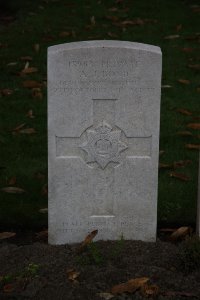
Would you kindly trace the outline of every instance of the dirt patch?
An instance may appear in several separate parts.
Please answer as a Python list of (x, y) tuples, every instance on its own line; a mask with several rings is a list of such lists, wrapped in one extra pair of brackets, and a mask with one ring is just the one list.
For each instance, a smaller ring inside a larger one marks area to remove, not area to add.
[[(181, 292), (186, 294), (189, 299), (200, 299), (200, 269), (193, 270), (188, 273), (184, 273), (181, 263), (179, 255), (180, 244), (176, 245), (168, 242), (158, 241), (155, 243), (146, 243), (139, 241), (121, 241), (101, 241), (93, 243), (82, 253), (76, 253), (77, 245), (53, 246), (49, 245), (45, 242), (34, 242), (31, 244), (13, 243), (6, 241), (1, 241), (0, 246), (0, 278), (6, 278), (7, 282), (1, 283), (0, 299), (16, 299), (59, 300), (63, 299), (78, 300), (101, 300), (106, 298), (100, 297), (99, 293), (105, 292), (109, 292), (112, 286), (128, 281), (130, 279), (141, 277), (149, 277), (151, 283), (159, 286), (159, 294), (157, 299), (184, 299), (185, 297), (175, 295), (170, 297), (163, 294), (167, 292)], [(138, 290), (135, 294), (123, 294), (114, 296), (112, 300), (133, 299), (144, 299)], [(72, 269), (80, 273), (76, 282), (69, 281), (67, 277), (67, 270)]]

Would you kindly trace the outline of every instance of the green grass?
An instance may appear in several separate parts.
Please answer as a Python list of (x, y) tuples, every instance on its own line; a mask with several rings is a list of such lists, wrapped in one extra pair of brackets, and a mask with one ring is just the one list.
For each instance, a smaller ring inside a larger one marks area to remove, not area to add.
[[(195, 11), (189, 6), (198, 2), (176, 0), (172, 1), (164, 0), (125, 0), (117, 4), (115, 0), (82, 0), (70, 1), (64, 0), (56, 1), (50, 0), (46, 1), (38, 0), (33, 1), (17, 0), (12, 11), (18, 8), (15, 21), (7, 26), (0, 25), (0, 64), (1, 74), (0, 89), (8, 88), (13, 90), (13, 95), (0, 97), (0, 168), (0, 188), (7, 187), (11, 177), (16, 177), (16, 186), (23, 188), (26, 192), (22, 194), (10, 194), (0, 191), (0, 223), (2, 227), (15, 226), (36, 228), (47, 224), (47, 216), (39, 213), (39, 209), (47, 206), (47, 196), (42, 194), (41, 190), (47, 182), (47, 103), (45, 82), (46, 78), (47, 47), (61, 43), (85, 40), (100, 39), (112, 39), (133, 41), (156, 45), (161, 47), (163, 55), (163, 70), (162, 85), (172, 85), (172, 88), (162, 90), (160, 142), (160, 149), (165, 151), (160, 160), (163, 164), (181, 160), (191, 160), (192, 164), (174, 171), (190, 176), (191, 180), (187, 182), (169, 176), (170, 170), (159, 170), (159, 181), (158, 221), (185, 223), (195, 223), (197, 189), (198, 151), (186, 149), (184, 144), (199, 144), (198, 131), (190, 129), (194, 136), (185, 137), (177, 135), (177, 132), (186, 130), (186, 124), (193, 122), (198, 122), (200, 95), (197, 90), (200, 84), (200, 75), (198, 70), (188, 68), (187, 64), (200, 64), (200, 39), (195, 34), (199, 32), (200, 24), (200, 13)], [(23, 81), (29, 79), (37, 80), (43, 83), (42, 91), (44, 99), (32, 98), (31, 90), (23, 87)], [(29, 65), (38, 68), (38, 72), (30, 75), (19, 76), (19, 72), (24, 68), (25, 62), (20, 61), (20, 57), (29, 55), (33, 58)], [(116, 23), (127, 20), (133, 20), (137, 18), (144, 20), (144, 25), (135, 25), (123, 27), (117, 26), (108, 16), (118, 17)], [(12, 135), (12, 131), (16, 126), (25, 123), (25, 128), (34, 128), (37, 132), (31, 135), (25, 134)], [(176, 111), (180, 107), (194, 112), (191, 116), (182, 115)], [(187, 85), (179, 83), (178, 79), (189, 79), (191, 84)], [(33, 110), (35, 118), (29, 119), (26, 115), (29, 110)], [(180, 38), (168, 40), (165, 36), (179, 34)], [(33, 44), (40, 44), (40, 49), (38, 54), (34, 49)], [(60, 32), (70, 32), (68, 37), (60, 37)], [(183, 52), (182, 48), (192, 48), (192, 52)], [(43, 179), (38, 179), (37, 172), (45, 175)], [(95, 24), (91, 25), (91, 19), (94, 15)], [(113, 7), (117, 8), (117, 12), (108, 10)], [(188, 40), (187, 36), (195, 36), (195, 39)], [(177, 27), (180, 23), (182, 27), (177, 33)], [(12, 62), (18, 62), (13, 66), (7, 66)]]

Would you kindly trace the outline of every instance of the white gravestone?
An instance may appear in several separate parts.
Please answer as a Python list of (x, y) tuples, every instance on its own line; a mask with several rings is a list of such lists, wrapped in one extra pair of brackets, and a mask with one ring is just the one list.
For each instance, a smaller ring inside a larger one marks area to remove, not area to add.
[(199, 154), (199, 167), (198, 182), (198, 191), (197, 206), (197, 219), (196, 230), (197, 236), (199, 236), (200, 238), (200, 151)]
[(110, 240), (119, 239), (122, 235), (126, 239), (149, 241), (155, 241), (156, 237), (157, 215), (157, 193), (159, 137), (160, 97), (161, 71), (161, 53), (160, 48), (148, 45), (121, 41), (90, 41), (64, 44), (50, 47), (48, 53), (48, 130), (49, 182), (49, 244), (61, 244), (78, 242), (82, 241), (89, 232), (98, 229), (97, 239)]

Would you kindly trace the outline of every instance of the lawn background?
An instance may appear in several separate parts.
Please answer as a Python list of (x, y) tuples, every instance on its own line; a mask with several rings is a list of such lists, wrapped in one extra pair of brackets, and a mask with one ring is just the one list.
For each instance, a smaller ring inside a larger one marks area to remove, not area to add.
[[(197, 1), (165, 0), (102, 0), (68, 1), (38, 0), (32, 1), (19, 0), (6, 2), (6, 11), (1, 8), (0, 19), (0, 70), (1, 74), (0, 87), (0, 225), (2, 229), (15, 227), (24, 228), (40, 228), (47, 225), (47, 214), (38, 211), (47, 206), (47, 105), (46, 82), (47, 48), (52, 45), (69, 42), (88, 40), (99, 40), (106, 39), (131, 41), (161, 46), (163, 58), (160, 142), (160, 150), (164, 151), (160, 157), (160, 163), (171, 165), (178, 161), (191, 161), (187, 165), (175, 169), (171, 168), (160, 168), (159, 173), (158, 214), (159, 224), (194, 224), (196, 216), (198, 159), (198, 150), (186, 149), (185, 144), (199, 144), (199, 130), (187, 128), (188, 123), (200, 123), (200, 8)], [(29, 67), (36, 67), (39, 71), (29, 74), (23, 74), (23, 70), (29, 59), (23, 56), (29, 56), (33, 59), (29, 63)], [(22, 188), (25, 193), (7, 193), (1, 189), (10, 186)], [(24, 86), (26, 80), (36, 80), (40, 87), (33, 90)], [(182, 174), (181, 179), (170, 176), (171, 172)], [(192, 134), (179, 135), (183, 131), (188, 131)], [(33, 128), (36, 132), (32, 134), (29, 128)], [(21, 128), (16, 129), (20, 124), (24, 124)], [(123, 21), (133, 21), (127, 24)]]

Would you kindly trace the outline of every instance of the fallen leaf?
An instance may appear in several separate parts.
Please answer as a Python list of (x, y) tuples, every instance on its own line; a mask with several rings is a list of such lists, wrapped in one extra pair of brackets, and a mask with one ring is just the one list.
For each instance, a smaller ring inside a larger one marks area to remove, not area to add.
[(164, 150), (160, 150), (159, 152), (159, 156), (163, 155), (165, 152)]
[(111, 8), (107, 10), (113, 12), (119, 11), (118, 10), (118, 8), (114, 7)]
[(200, 150), (200, 144), (187, 144), (186, 143), (185, 148), (193, 150)]
[(200, 123), (191, 123), (187, 125), (187, 128), (200, 130)]
[(113, 294), (105, 292), (100, 292), (102, 293), (97, 293), (98, 296), (106, 300), (112, 299), (114, 296)]
[(20, 194), (25, 192), (25, 190), (21, 188), (17, 187), (9, 187), (11, 186), (7, 187), (1, 188), (1, 191), (8, 193), (15, 194)]
[(41, 231), (37, 233), (36, 234), (36, 238), (40, 240), (45, 240), (45, 242), (48, 238), (48, 230), (45, 230)]
[(179, 228), (171, 234), (170, 239), (170, 240), (175, 241), (181, 239), (183, 239), (186, 235), (190, 235), (192, 230), (191, 227), (187, 226), (184, 226)]
[(85, 239), (84, 240), (77, 249), (77, 252), (82, 252), (88, 244), (90, 244), (96, 235), (97, 235), (98, 231), (99, 230), (95, 230), (93, 231), (87, 235)]
[(185, 85), (189, 85), (190, 84), (190, 80), (184, 79), (178, 79), (178, 82)]
[(48, 208), (42, 208), (44, 209), (40, 209), (39, 212), (42, 213), (48, 213)]
[(200, 70), (200, 64), (189, 64), (188, 67), (195, 70)]
[(164, 37), (164, 39), (170, 40), (179, 38), (181, 36), (179, 35), (175, 34), (177, 35), (169, 35)]
[(48, 187), (46, 183), (42, 188), (41, 193), (42, 196), (47, 196), (48, 194)]
[(200, 87), (198, 87), (197, 90), (197, 92), (200, 92)]
[(107, 35), (111, 37), (114, 37), (115, 38), (119, 36), (114, 33), (110, 32), (108, 32)]
[(190, 160), (181, 160), (173, 163), (174, 168), (183, 167), (184, 167), (191, 164), (193, 162)]
[(90, 19), (91, 24), (93, 27), (96, 23), (95, 17), (93, 15)]
[(35, 134), (36, 132), (34, 128), (24, 128), (26, 129), (22, 129), (18, 131), (20, 134)]
[(68, 271), (67, 269), (67, 276), (68, 280), (74, 282), (78, 282), (75, 280), (79, 277), (80, 273), (81, 272), (78, 272), (73, 269), (69, 269)]
[(3, 96), (9, 96), (13, 94), (13, 90), (9, 89), (3, 89), (0, 91)]
[(106, 19), (110, 20), (114, 22), (115, 22), (119, 21), (119, 17), (115, 16), (111, 16), (110, 15), (106, 16)]
[(0, 240), (3, 239), (5, 239), (13, 237), (17, 234), (13, 232), (1, 232), (0, 235)]
[(178, 24), (176, 27), (176, 31), (179, 32), (182, 28), (182, 24)]
[(13, 292), (14, 288), (13, 284), (8, 284), (4, 285), (3, 289), (4, 293), (9, 293)]
[(185, 47), (180, 50), (186, 53), (190, 53), (194, 51), (194, 49), (189, 47)]
[(146, 297), (156, 297), (159, 293), (159, 287), (156, 285), (152, 285), (144, 284), (141, 288), (141, 293)]
[(33, 89), (31, 88), (38, 88), (42, 87), (42, 83), (39, 82), (34, 80), (25, 80), (27, 81), (23, 81), (22, 86), (23, 84), (23, 88), (24, 87)]
[(172, 86), (170, 85), (163, 85), (160, 87), (165, 88), (172, 88)]
[(30, 74), (38, 72), (38, 69), (35, 67), (27, 67), (29, 68), (24, 68), (21, 72), (21, 74)]
[(173, 164), (169, 164), (159, 163), (159, 169), (169, 169), (173, 168)]
[(33, 47), (36, 53), (38, 53), (40, 50), (40, 45), (37, 43), (33, 45)]
[(16, 177), (14, 176), (10, 178), (8, 182), (8, 185), (12, 185), (11, 186), (16, 184)]
[(183, 174), (172, 172), (168, 175), (170, 175), (170, 177), (176, 178), (181, 180), (184, 181), (190, 181), (191, 179), (187, 176)]
[(186, 109), (180, 108), (176, 110), (178, 112), (184, 115), (186, 115), (191, 116), (192, 114), (192, 112)]
[(27, 124), (25, 123), (23, 123), (19, 125), (12, 130), (12, 131), (17, 132), (21, 129)]
[(42, 92), (40, 88), (33, 88), (32, 91), (32, 97), (35, 98), (42, 99), (43, 97), (43, 96)]
[(33, 114), (33, 110), (32, 109), (28, 111), (26, 115), (27, 117), (31, 118), (35, 118), (35, 116)]
[(145, 277), (141, 277), (141, 278), (132, 279), (126, 282), (118, 285), (113, 286), (111, 290), (111, 293), (115, 295), (117, 294), (121, 294), (126, 292), (133, 293), (137, 290), (139, 289), (145, 284), (149, 281), (149, 278)]
[(176, 135), (187, 136), (192, 136), (193, 134), (189, 131), (181, 131), (176, 133), (178, 134)]
[(11, 62), (6, 65), (8, 66), (14, 66), (18, 64), (18, 62)]
[(121, 24), (126, 26), (127, 25), (144, 25), (144, 21), (142, 19), (138, 18), (134, 20), (126, 20), (122, 22), (121, 23)]
[(178, 229), (166, 228), (162, 228), (158, 231), (163, 232), (174, 232)]
[(64, 32), (60, 32), (59, 35), (61, 37), (67, 37), (71, 35), (71, 32), (67, 31), (62, 31)]
[(19, 58), (21, 59), (19, 60), (24, 61), (32, 61), (32, 57), (30, 56), (23, 56)]

